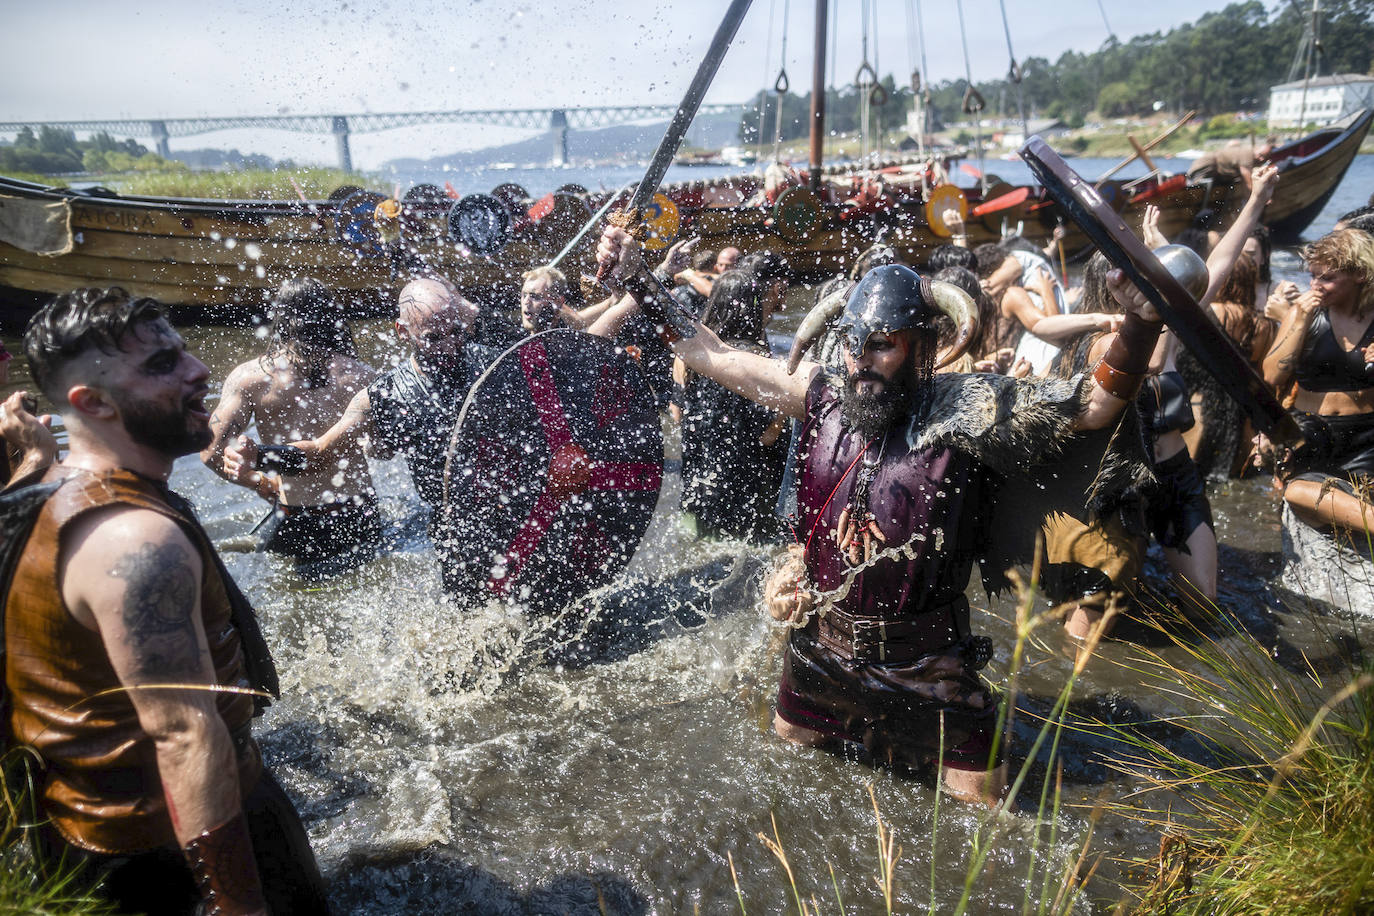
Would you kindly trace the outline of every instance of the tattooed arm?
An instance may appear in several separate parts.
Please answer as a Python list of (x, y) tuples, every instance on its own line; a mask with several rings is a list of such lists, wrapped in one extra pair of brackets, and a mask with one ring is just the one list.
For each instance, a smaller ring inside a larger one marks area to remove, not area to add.
[(60, 558), (59, 577), (63, 599), (77, 621), (98, 631), (119, 682), (127, 688), (141, 726), (154, 742), (158, 769), (176, 837), (181, 845), (238, 815), (241, 806), (233, 749), (227, 728), (216, 707), (216, 693), (207, 689), (138, 689), (140, 685), (163, 684), (215, 685), (215, 674), (198, 614), (202, 561), (184, 532), (172, 521), (149, 510), (113, 508), (88, 513), (76, 521)]
[(1318, 297), (1310, 290), (1295, 298), (1294, 305), (1283, 319), (1262, 365), (1265, 381), (1277, 391), (1285, 390), (1294, 376), (1312, 315), (1321, 306)]

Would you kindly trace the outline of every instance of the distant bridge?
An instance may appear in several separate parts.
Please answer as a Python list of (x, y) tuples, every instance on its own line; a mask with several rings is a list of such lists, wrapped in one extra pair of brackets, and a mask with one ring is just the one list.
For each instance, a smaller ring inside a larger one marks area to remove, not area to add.
[[(670, 119), (677, 111), (674, 105), (625, 105), (615, 106), (523, 109), (500, 109), (378, 113), (145, 119), (18, 122), (0, 122), (0, 132), (15, 132), (27, 127), (35, 131), (44, 126), (83, 132), (105, 132), (120, 136), (153, 138), (159, 156), (170, 156), (169, 139), (242, 128), (275, 129), (304, 133), (331, 134), (336, 138), (339, 166), (345, 170), (351, 170), (350, 135), (425, 124), (458, 123), (532, 129), (548, 128), (553, 144), (552, 162), (560, 165), (567, 161), (567, 133), (569, 129), (588, 129), (641, 120)], [(744, 112), (745, 104), (702, 104), (698, 113), (725, 114)]]

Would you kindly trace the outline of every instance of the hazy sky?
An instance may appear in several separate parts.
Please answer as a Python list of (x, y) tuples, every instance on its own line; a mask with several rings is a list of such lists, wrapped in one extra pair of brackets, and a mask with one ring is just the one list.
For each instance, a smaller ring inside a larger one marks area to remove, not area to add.
[[(0, 120), (167, 117), (208, 115), (429, 110), (678, 102), (726, 7), (726, 0), (393, 0), (223, 0), (219, 2), (74, 0), (0, 0)], [(784, 10), (789, 6), (787, 68), (794, 92), (809, 89), (814, 0), (755, 0), (712, 88), (707, 101), (741, 102), (777, 77)], [(939, 81), (965, 75), (957, 0), (868, 0), (878, 26), (870, 29), (869, 59), (904, 82), (919, 63), (920, 40), (908, 17), (920, 10), (930, 80)], [(1004, 0), (1017, 59), (1093, 50), (1108, 37), (1098, 0)], [(520, 137), (508, 131), (450, 125), (353, 136), (354, 162), (365, 167), (397, 155), (429, 156)], [(1168, 28), (1225, 5), (1225, 0), (1100, 0), (1112, 29), (1122, 39)], [(173, 140), (173, 148), (229, 146), (308, 160), (333, 161), (332, 137), (283, 133), (226, 132)], [(998, 0), (962, 0), (974, 79), (994, 78), (1007, 72), (1008, 56)], [(838, 83), (852, 82), (860, 61), (864, 0), (840, 0), (834, 70)]]

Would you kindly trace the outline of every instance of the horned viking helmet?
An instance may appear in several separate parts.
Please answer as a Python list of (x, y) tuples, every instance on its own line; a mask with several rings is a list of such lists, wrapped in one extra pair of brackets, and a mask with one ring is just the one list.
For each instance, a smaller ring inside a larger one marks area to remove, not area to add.
[(823, 299), (799, 327), (789, 359), (789, 372), (794, 371), (803, 353), (823, 332), (827, 323), (839, 316), (834, 326), (848, 337), (848, 349), (855, 359), (859, 358), (872, 334), (933, 327), (939, 315), (945, 314), (954, 322), (957, 332), (955, 343), (939, 360), (937, 368), (950, 364), (961, 357), (973, 342), (979, 330), (979, 316), (976, 304), (963, 290), (950, 283), (929, 280), (904, 265), (886, 265), (870, 270), (845, 299), (835, 296)]

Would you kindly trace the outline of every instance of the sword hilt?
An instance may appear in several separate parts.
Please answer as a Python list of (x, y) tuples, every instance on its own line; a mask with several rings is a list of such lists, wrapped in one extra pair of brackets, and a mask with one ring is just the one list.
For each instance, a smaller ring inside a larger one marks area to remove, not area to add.
[[(647, 234), (647, 227), (642, 220), (642, 212), (639, 207), (632, 207), (614, 210), (609, 214), (607, 222), (611, 225), (625, 230), (637, 241), (642, 241)], [(609, 268), (603, 264), (597, 269), (596, 284), (604, 284)]]

